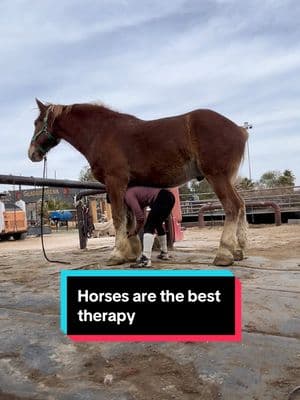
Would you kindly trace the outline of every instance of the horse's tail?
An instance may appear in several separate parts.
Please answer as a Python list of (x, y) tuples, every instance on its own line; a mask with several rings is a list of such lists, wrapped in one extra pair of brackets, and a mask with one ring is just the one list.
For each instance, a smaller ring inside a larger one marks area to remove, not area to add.
[(249, 137), (249, 134), (247, 129), (243, 127), (240, 127), (240, 129), (242, 132), (243, 138), (244, 136), (244, 141), (245, 145), (244, 146), (244, 150), (242, 154), (241, 161), (242, 164), (244, 161), (246, 149), (246, 143)]
[(246, 149), (246, 145), (249, 135), (249, 134), (246, 128), (239, 126), (239, 128), (242, 134), (242, 138), (240, 152), (240, 157), (238, 161), (237, 159), (237, 164), (235, 164), (235, 170), (233, 173), (233, 175), (231, 181), (233, 184), (235, 183), (238, 177), (239, 168), (244, 161), (245, 157)]

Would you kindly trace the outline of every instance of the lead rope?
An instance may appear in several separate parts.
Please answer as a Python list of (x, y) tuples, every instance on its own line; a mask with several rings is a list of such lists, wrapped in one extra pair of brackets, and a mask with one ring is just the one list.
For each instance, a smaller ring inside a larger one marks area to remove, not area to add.
[[(45, 258), (48, 262), (64, 264), (71, 264), (70, 262), (55, 260), (51, 260), (47, 257), (44, 245), (43, 223), (44, 213), (44, 195), (45, 187), (43, 184), (42, 188), (42, 192), (41, 211), (41, 217), (40, 221), (41, 229), (41, 239), (43, 254)], [(43, 174), (43, 179), (45, 179), (46, 173), (46, 167), (47, 159), (45, 155), (44, 159)]]

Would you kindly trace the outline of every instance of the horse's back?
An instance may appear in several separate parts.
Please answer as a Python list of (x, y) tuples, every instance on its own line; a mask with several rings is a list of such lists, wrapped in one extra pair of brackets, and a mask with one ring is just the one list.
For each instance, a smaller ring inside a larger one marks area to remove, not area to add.
[[(166, 165), (172, 165), (177, 164), (178, 169), (182, 168), (187, 171), (186, 176), (193, 177), (200, 176), (202, 172), (205, 174), (213, 174), (217, 171), (228, 175), (232, 175), (239, 165), (243, 157), (247, 136), (247, 132), (232, 121), (224, 116), (214, 111), (207, 109), (197, 109), (186, 113), (169, 117), (146, 121), (138, 120), (132, 134), (135, 141), (135, 147), (142, 155), (147, 154), (148, 161), (143, 158), (143, 167), (149, 164), (153, 170), (155, 165), (161, 170), (167, 169)], [(128, 150), (132, 156), (132, 147), (127, 140)], [(196, 176), (191, 176), (191, 164), (193, 172), (195, 171)], [(149, 150), (152, 151), (150, 155)]]
[(217, 152), (224, 153), (224, 152), (236, 154), (238, 158), (243, 154), (248, 135), (247, 131), (228, 118), (221, 114), (209, 109), (198, 109), (176, 116), (150, 121), (151, 127), (162, 127), (166, 136), (161, 137), (166, 139), (169, 135), (173, 135), (177, 131), (178, 137), (183, 138), (196, 146), (201, 147), (203, 152)]
[(240, 127), (231, 120), (221, 114), (209, 109), (197, 109), (183, 114), (147, 121), (140, 120), (140, 126), (144, 132), (151, 131), (156, 131), (163, 135), (163, 137), (168, 138), (171, 134), (173, 137), (177, 134), (181, 136), (185, 136), (194, 135), (193, 139), (200, 140), (202, 143), (207, 141), (209, 142), (213, 141), (220, 142), (224, 140), (231, 145), (245, 144), (248, 136), (246, 130)]

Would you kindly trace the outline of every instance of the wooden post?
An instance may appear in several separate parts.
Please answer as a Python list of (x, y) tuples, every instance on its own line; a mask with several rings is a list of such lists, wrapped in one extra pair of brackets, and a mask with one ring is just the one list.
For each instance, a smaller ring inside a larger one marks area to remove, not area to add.
[(77, 218), (79, 237), (80, 249), (85, 249), (87, 246), (87, 230), (85, 224), (84, 211), (83, 206), (81, 201), (78, 201), (76, 207), (77, 214)]
[(106, 203), (106, 213), (107, 219), (108, 221), (112, 219), (112, 215), (111, 206), (109, 203)]
[(93, 225), (94, 224), (98, 222), (97, 213), (97, 206), (96, 199), (90, 199), (89, 202), (89, 207), (92, 220)]

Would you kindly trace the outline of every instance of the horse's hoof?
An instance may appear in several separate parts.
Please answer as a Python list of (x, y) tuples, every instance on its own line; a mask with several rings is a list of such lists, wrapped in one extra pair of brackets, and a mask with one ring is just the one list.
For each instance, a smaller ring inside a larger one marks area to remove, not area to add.
[(126, 260), (124, 258), (120, 257), (111, 257), (111, 259), (110, 257), (106, 263), (107, 266), (111, 266), (120, 265), (126, 263)]
[(239, 250), (235, 250), (234, 253), (234, 260), (236, 261), (240, 261), (244, 259), (244, 254), (242, 249), (237, 249)]
[(233, 264), (234, 260), (233, 256), (217, 255), (214, 260), (213, 263), (215, 266), (229, 266)]

